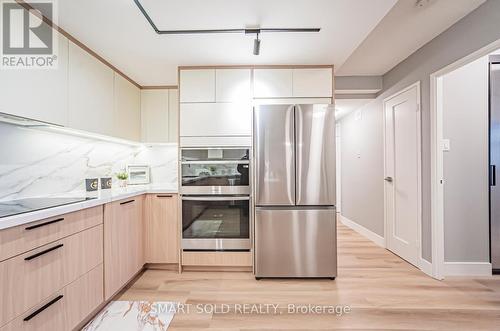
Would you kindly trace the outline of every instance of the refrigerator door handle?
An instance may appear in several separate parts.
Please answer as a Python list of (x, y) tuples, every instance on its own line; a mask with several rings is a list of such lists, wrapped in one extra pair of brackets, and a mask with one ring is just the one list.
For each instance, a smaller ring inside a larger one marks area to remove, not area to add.
[(496, 165), (490, 165), (490, 186), (496, 186)]

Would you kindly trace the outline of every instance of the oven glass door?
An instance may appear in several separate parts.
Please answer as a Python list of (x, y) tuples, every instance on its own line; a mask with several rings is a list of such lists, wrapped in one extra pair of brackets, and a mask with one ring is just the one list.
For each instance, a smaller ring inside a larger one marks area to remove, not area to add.
[(248, 249), (250, 245), (250, 197), (189, 197), (183, 196), (182, 202), (183, 249)]

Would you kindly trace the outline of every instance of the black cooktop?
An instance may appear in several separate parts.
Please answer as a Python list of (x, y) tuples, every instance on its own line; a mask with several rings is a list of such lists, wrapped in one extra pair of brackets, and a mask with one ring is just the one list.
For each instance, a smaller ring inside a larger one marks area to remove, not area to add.
[(78, 198), (29, 198), (16, 200), (4, 201), (0, 202), (0, 218), (40, 210), (75, 203), (81, 202), (94, 199), (95, 198), (76, 197)]

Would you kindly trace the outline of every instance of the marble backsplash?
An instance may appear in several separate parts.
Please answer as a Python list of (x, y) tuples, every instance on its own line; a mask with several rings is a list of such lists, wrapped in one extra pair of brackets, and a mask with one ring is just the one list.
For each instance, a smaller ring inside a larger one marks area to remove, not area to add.
[(131, 164), (150, 165), (151, 169), (151, 184), (177, 189), (177, 145), (134, 146), (82, 137), (40, 129), (17, 126), (0, 122), (0, 200), (7, 200), (38, 196), (85, 192), (84, 178), (90, 178), (110, 176), (114, 179), (113, 186), (117, 185), (114, 175)]

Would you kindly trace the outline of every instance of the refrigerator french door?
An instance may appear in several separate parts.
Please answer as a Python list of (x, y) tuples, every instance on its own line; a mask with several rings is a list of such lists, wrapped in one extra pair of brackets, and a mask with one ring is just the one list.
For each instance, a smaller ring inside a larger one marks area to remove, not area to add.
[(322, 277), (335, 278), (337, 271), (336, 256), (335, 187), (335, 126), (334, 109), (328, 105), (263, 105), (255, 108), (254, 115), (255, 181), (256, 186), (255, 233), (255, 269), (257, 278), (268, 277)]
[(500, 55), (492, 55), (490, 58), (490, 80), (489, 84), (490, 108), (490, 194), (490, 252), (493, 274), (500, 274), (500, 182), (498, 182), (497, 169), (500, 165)]

